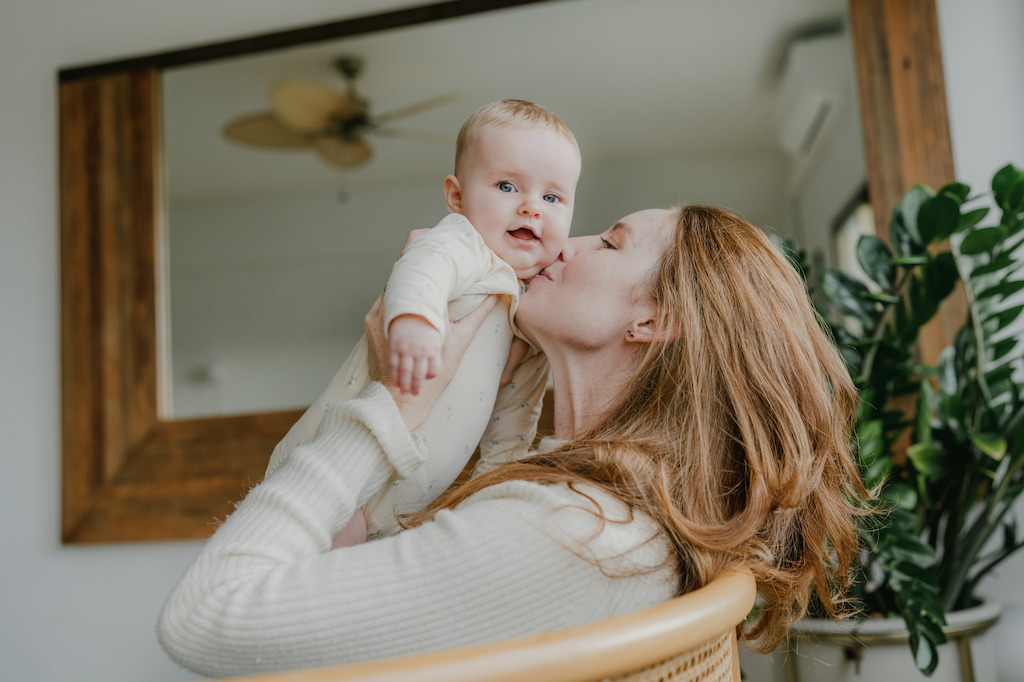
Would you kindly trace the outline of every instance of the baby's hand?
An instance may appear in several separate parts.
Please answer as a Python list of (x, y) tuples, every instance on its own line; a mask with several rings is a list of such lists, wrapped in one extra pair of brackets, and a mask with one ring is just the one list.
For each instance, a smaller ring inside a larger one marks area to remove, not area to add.
[(423, 380), (435, 378), (441, 368), (442, 334), (423, 318), (417, 315), (407, 314), (396, 317), (390, 324), (388, 332), (391, 380), (393, 384), (403, 393), (418, 395)]

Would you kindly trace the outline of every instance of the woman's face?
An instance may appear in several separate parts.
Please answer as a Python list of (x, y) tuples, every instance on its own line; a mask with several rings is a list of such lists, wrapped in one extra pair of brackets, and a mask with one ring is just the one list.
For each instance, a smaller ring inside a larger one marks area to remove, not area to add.
[(550, 355), (562, 344), (585, 349), (600, 349), (625, 339), (632, 322), (653, 317), (655, 307), (643, 288), (668, 246), (676, 224), (677, 211), (652, 209), (627, 215), (601, 235), (570, 238), (556, 261), (542, 270), (531, 280), (528, 290), (521, 297), (516, 319), (518, 325), (533, 342)]

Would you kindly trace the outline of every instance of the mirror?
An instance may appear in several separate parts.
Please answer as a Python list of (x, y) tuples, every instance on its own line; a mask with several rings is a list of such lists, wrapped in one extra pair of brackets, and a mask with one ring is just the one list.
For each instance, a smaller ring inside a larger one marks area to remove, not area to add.
[[(360, 336), (362, 316), (380, 289), (408, 229), (431, 226), (445, 214), (440, 181), (452, 170), (455, 132), (476, 106), (509, 95), (544, 103), (567, 121), (580, 142), (586, 166), (579, 185), (574, 233), (598, 232), (627, 212), (644, 206), (686, 202), (724, 204), (785, 235), (794, 233), (793, 198), (807, 191), (825, 195), (822, 203), (837, 208), (864, 178), (850, 43), (844, 28), (844, 0), (717, 3), (697, 9), (679, 2), (590, 0), (544, 3), (168, 70), (162, 74), (167, 216), (170, 408), (165, 417), (217, 416), (304, 407), (316, 397)], [(367, 163), (339, 167), (325, 162), (310, 146), (294, 151), (232, 143), (221, 133), (226, 123), (253, 112), (269, 111), (271, 85), (307, 78), (339, 94), (350, 84), (370, 102), (370, 116), (391, 112), (454, 90), (459, 97), (389, 124), (397, 136), (367, 135), (373, 155)], [(832, 144), (854, 151), (840, 166), (846, 176), (815, 187), (808, 169), (829, 165), (824, 148)], [(719, 51), (720, 39), (741, 8), (746, 16), (726, 51)], [(357, 69), (348, 82), (335, 68), (337, 60)], [(717, 53), (712, 70), (705, 67), (700, 56)], [(614, 45), (597, 38), (615, 26)], [(831, 216), (811, 216), (804, 220), (824, 224)], [(467, 54), (494, 56), (467, 60)]]
[[(451, 167), (452, 147), (402, 140), (374, 139), (376, 160), (361, 169), (339, 173), (309, 154), (287, 157), (229, 146), (215, 135), (228, 118), (266, 107), (266, 90), (276, 77), (294, 75), (339, 84), (330, 64), (339, 54), (358, 54), (366, 60), (360, 91), (383, 111), (457, 88), (460, 99), (407, 120), (409, 126), (452, 135), (475, 106), (503, 96), (522, 96), (550, 106), (573, 127), (584, 153), (584, 174), (578, 191), (574, 234), (593, 232), (630, 210), (673, 202), (701, 201), (733, 206), (757, 223), (806, 238), (818, 233), (806, 227), (814, 200), (794, 206), (790, 194), (798, 183), (815, 200), (817, 175), (779, 149), (780, 129), (772, 114), (787, 47), (795, 37), (821, 33), (848, 12), (856, 54), (868, 179), (873, 198), (899, 196), (905, 162), (927, 152), (907, 137), (888, 89), (901, 84), (881, 70), (895, 54), (893, 32), (938, 33), (916, 14), (884, 16), (875, 2), (852, 0), (849, 7), (806, 0), (707, 4), (724, 25), (778, 26), (771, 36), (728, 44), (742, 63), (758, 65), (741, 75), (725, 72), (726, 58), (684, 58), (674, 49), (697, 45), (702, 55), (722, 54), (726, 31), (693, 21), (693, 8), (652, 0), (616, 18), (607, 0), (550, 0), (494, 10), (483, 3), (445, 3), (115, 63), (67, 69), (61, 73), (61, 165), (64, 403), (64, 537), (67, 542), (205, 537), (247, 488), (259, 480), (272, 447), (327, 382), (350, 347), (343, 337), (324, 335), (322, 345), (337, 351), (311, 370), (297, 370), (290, 358), (319, 353), (288, 348), (280, 334), (294, 323), (261, 319), (274, 291), (284, 304), (327, 292), (314, 318), (333, 333), (353, 328), (338, 312), (351, 300), (356, 322), (381, 285), (405, 231), (432, 224), (444, 213), (439, 184)], [(189, 381), (209, 387), (228, 374), (224, 352), (244, 348), (239, 336), (221, 342), (216, 352), (188, 347), (224, 313), (189, 323), (188, 285), (202, 284), (204, 261), (219, 243), (239, 271), (264, 258), (251, 235), (270, 233), (289, 247), (331, 245), (295, 257), (296, 263), (332, 251), (368, 262), (360, 288), (334, 281), (311, 280), (238, 298), (256, 290), (237, 283), (228, 305), (255, 305), (239, 318), (263, 323), (271, 335), (249, 365), (271, 365), (266, 352), (285, 357), (283, 375), (311, 377), (303, 395), (278, 402), (228, 404), (215, 392), (180, 401)], [(900, 100), (900, 106), (939, 111), (937, 127), (945, 126), (944, 96), (932, 86)], [(187, 144), (197, 149), (219, 145), (235, 161), (202, 161), (215, 173), (205, 178), (188, 159)], [(494, 48), (527, 32), (537, 44), (535, 65), (524, 65), (515, 50)], [(831, 166), (863, 183), (862, 151), (818, 149), (818, 155), (845, 152), (850, 163)], [(467, 46), (472, 54), (517, 54), (503, 62), (449, 56), (452, 43)], [(319, 235), (297, 230), (290, 219), (315, 214), (327, 217)], [(297, 184), (305, 194), (319, 193), (314, 209), (299, 209), (283, 191)], [(713, 123), (721, 118), (741, 122), (716, 140)], [(233, 200), (201, 196), (218, 180)], [(933, 76), (937, 55), (912, 55)], [(226, 81), (231, 97), (202, 100)], [(241, 218), (222, 218), (229, 202), (244, 211)], [(200, 112), (210, 116), (204, 124), (178, 122)], [(255, 215), (278, 215), (273, 224), (255, 224)], [(495, 38), (488, 24), (510, 30), (507, 38)], [(247, 226), (248, 231), (215, 231), (226, 224)], [(389, 209), (386, 220), (368, 210), (375, 205)], [(701, 98), (699, 87), (728, 86)], [(171, 389), (170, 376), (183, 376), (183, 387)], [(697, 144), (684, 131), (692, 125), (700, 132)], [(656, 20), (662, 10), (675, 11), (672, 20)], [(303, 330), (294, 335), (307, 342), (315, 333)], [(649, 52), (650, 65), (632, 61)], [(638, 35), (643, 49), (626, 46)], [(189, 229), (188, 213), (202, 215)], [(424, 51), (410, 60), (409, 45)], [(540, 11), (555, 19), (537, 21)]]

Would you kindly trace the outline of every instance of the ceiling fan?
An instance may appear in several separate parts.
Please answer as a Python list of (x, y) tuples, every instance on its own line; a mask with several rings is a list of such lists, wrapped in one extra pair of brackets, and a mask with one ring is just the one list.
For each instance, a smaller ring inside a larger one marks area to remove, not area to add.
[(447, 144), (453, 142), (451, 137), (429, 132), (387, 127), (391, 122), (417, 114), (453, 101), (458, 95), (454, 91), (381, 114), (371, 114), (368, 101), (357, 94), (355, 82), (363, 66), (363, 59), (347, 54), (335, 60), (335, 66), (347, 82), (345, 91), (341, 92), (314, 81), (291, 79), (281, 81), (272, 86), (269, 93), (271, 110), (244, 116), (229, 122), (222, 132), (232, 142), (253, 146), (283, 149), (314, 149), (327, 163), (344, 168), (353, 167), (368, 162), (374, 150), (366, 138), (367, 134)]

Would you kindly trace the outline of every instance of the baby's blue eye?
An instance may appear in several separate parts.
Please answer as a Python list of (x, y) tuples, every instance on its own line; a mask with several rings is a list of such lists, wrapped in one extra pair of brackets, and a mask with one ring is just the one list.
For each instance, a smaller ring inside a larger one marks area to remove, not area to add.
[(557, 203), (560, 201), (560, 197), (555, 194), (548, 194), (543, 197), (544, 201), (551, 203)]
[(511, 192), (515, 190), (512, 184), (506, 181), (502, 181), (497, 184), (500, 191), (505, 192)]

